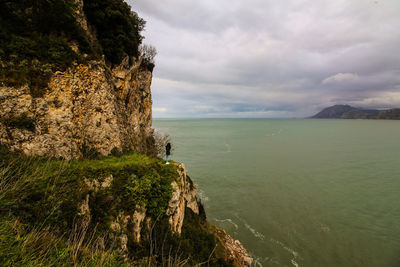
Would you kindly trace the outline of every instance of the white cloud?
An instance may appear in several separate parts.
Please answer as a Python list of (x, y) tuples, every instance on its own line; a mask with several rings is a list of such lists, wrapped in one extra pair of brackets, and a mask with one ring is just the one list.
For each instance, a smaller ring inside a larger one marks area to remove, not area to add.
[(355, 106), (359, 106), (369, 108), (374, 108), (378, 107), (383, 109), (394, 108), (399, 108), (398, 104), (400, 103), (400, 87), (399, 87), (397, 92), (385, 92), (375, 97), (365, 98), (361, 100), (357, 101), (352, 101), (348, 103)]
[(353, 73), (338, 73), (323, 80), (322, 83), (322, 84), (339, 83), (347, 81), (351, 81), (359, 79), (359, 77), (357, 74)]
[(153, 107), (153, 112), (165, 113), (167, 110), (166, 108), (158, 107)]

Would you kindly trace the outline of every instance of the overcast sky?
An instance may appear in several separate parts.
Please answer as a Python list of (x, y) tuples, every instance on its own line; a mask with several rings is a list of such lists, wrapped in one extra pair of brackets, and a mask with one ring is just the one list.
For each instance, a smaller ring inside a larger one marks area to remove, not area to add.
[(368, 108), (385, 108), (400, 107), (400, 0), (394, 0), (245, 0), (127, 0), (133, 9), (147, 21), (144, 42), (155, 46), (158, 51), (152, 87), (154, 117), (303, 117), (312, 115), (324, 107), (336, 104), (347, 104)]

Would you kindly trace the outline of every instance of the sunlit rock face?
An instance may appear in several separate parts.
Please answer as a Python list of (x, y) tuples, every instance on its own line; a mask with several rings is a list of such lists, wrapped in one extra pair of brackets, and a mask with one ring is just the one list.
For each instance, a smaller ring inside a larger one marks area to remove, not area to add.
[(45, 94), (41, 97), (32, 97), (28, 85), (16, 88), (12, 87), (0, 87), (0, 142), (9, 146), (11, 150), (18, 150), (28, 154), (39, 155), (69, 159), (79, 157), (88, 150), (97, 152), (103, 155), (107, 155), (114, 149), (119, 151), (126, 150), (133, 150), (146, 153), (146, 139), (151, 137), (152, 133), (151, 93), (150, 89), (152, 77), (152, 73), (141, 66), (140, 60), (130, 65), (126, 58), (120, 65), (110, 69), (102, 62), (95, 61), (84, 65), (75, 65), (62, 72), (56, 72), (52, 76)]
[(198, 201), (196, 196), (197, 190), (197, 186), (190, 181), (186, 174), (186, 170), (184, 164), (178, 164), (178, 171), (179, 177), (177, 181), (172, 182), (173, 194), (171, 199), (169, 202), (169, 207), (167, 211), (167, 216), (169, 216), (169, 221), (171, 228), (172, 232), (180, 234), (182, 229), (185, 213), (185, 208), (187, 207), (191, 209), (195, 214), (199, 215), (199, 206)]

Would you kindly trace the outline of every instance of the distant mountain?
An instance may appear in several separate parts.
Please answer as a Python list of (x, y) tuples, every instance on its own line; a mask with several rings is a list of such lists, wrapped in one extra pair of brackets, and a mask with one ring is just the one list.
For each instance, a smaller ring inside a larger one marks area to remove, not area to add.
[(400, 109), (379, 110), (369, 109), (356, 108), (348, 105), (333, 105), (335, 106), (328, 107), (324, 109), (315, 115), (310, 118), (314, 118), (335, 119), (385, 119), (400, 120)]
[(352, 111), (356, 111), (359, 110), (355, 108), (348, 105), (336, 105), (324, 109), (312, 117), (313, 118), (341, 118), (343, 115)]

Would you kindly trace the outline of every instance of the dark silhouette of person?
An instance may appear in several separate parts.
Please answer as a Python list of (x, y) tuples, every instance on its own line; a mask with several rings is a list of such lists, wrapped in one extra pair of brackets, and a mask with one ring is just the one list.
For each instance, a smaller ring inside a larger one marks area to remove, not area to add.
[(170, 155), (171, 149), (171, 144), (169, 143), (167, 143), (166, 148), (166, 164), (169, 164), (168, 160)]

